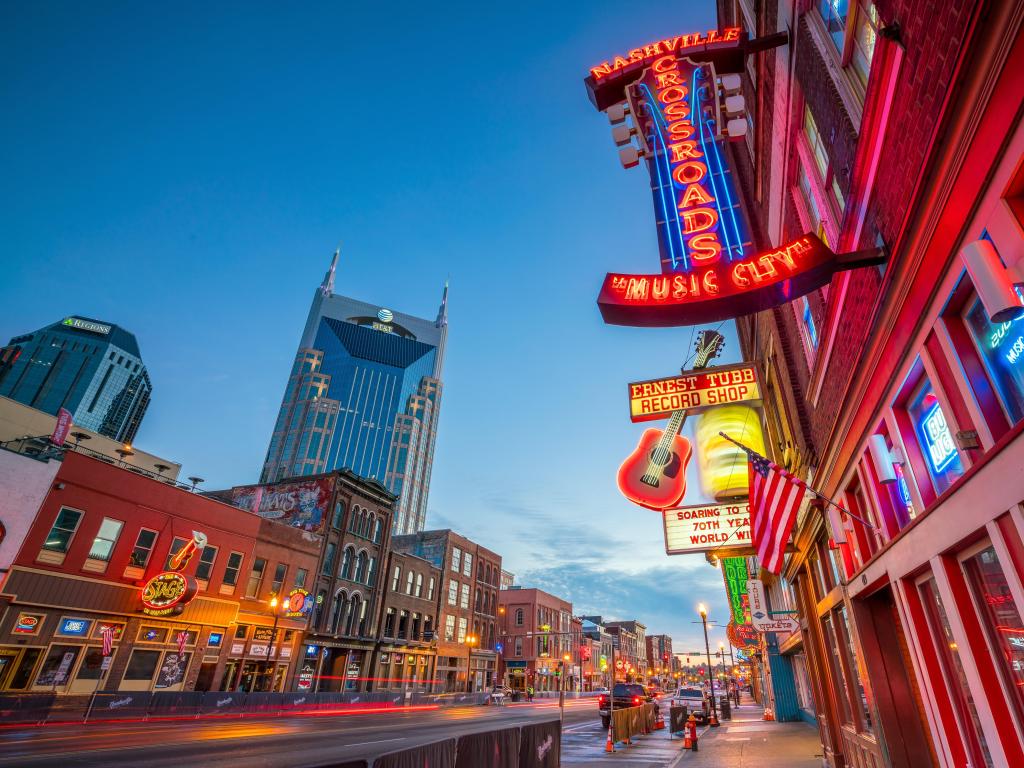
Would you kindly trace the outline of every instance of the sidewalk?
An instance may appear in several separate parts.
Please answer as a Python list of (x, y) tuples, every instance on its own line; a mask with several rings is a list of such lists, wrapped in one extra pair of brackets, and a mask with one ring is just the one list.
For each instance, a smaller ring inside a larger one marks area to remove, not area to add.
[(706, 729), (699, 739), (699, 752), (683, 752), (674, 763), (670, 764), (671, 768), (696, 768), (700, 766), (727, 766), (731, 768), (819, 768), (823, 765), (822, 748), (817, 729), (804, 722), (767, 722), (762, 719), (763, 709), (744, 694), (740, 707), (732, 707), (732, 720), (723, 720), (720, 728)]
[[(794, 723), (767, 722), (762, 720), (763, 709), (745, 695), (740, 706), (732, 708), (732, 719), (723, 721), (719, 728), (702, 727), (698, 729), (699, 752), (682, 751), (683, 740), (673, 736), (667, 729), (635, 738), (631, 746), (617, 744), (615, 753), (604, 753), (605, 733), (599, 723), (570, 726), (563, 732), (561, 765), (577, 768), (695, 768), (699, 766), (729, 768), (822, 768), (822, 749), (816, 729), (802, 722)], [(667, 720), (668, 704), (663, 701), (662, 711)]]

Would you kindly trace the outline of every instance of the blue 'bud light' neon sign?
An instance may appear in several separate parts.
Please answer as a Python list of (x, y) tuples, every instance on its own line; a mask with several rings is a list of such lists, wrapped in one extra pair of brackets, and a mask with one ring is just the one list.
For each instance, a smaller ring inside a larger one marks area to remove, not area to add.
[(940, 405), (936, 402), (924, 415), (920, 423), (919, 428), (923, 439), (927, 457), (935, 473), (942, 473), (957, 457), (956, 448), (944, 415), (941, 410)]

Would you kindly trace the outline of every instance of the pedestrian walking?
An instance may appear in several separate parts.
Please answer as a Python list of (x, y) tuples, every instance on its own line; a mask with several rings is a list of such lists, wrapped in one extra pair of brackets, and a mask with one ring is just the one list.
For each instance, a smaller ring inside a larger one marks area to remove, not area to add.
[(534, 688), (530, 685), (527, 689), (527, 701), (532, 703), (534, 696)]

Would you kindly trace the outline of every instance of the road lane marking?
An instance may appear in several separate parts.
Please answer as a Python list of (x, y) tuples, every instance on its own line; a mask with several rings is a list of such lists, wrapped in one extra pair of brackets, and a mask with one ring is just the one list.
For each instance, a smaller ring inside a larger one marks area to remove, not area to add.
[(356, 747), (369, 745), (389, 742), (398, 741), (402, 741), (407, 740), (404, 738), (392, 738), (390, 739), (386, 739), (357, 743), (340, 745), (346, 748)]

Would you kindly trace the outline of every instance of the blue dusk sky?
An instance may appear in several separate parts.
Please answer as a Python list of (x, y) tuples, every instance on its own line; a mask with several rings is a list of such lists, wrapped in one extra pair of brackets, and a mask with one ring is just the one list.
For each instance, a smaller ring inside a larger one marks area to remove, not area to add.
[[(335, 291), (404, 312), (434, 317), (446, 278), (451, 280), (449, 338), (428, 527), (451, 527), (500, 553), (520, 585), (541, 587), (573, 601), (575, 612), (641, 620), (651, 633), (669, 633), (679, 649), (698, 647), (695, 605), (706, 600), (714, 618), (728, 618), (721, 575), (700, 556), (665, 557), (660, 515), (632, 506), (616, 491), (615, 471), (644, 428), (628, 421), (626, 382), (672, 374), (687, 355), (692, 329), (634, 329), (603, 325), (594, 300), (606, 271), (655, 271), (657, 247), (646, 172), (620, 168), (607, 119), (592, 108), (582, 82), (590, 66), (652, 39), (715, 27), (714, 2), (420, 3), (6, 3), (0, 11), (0, 249), (0, 342), (74, 313), (119, 324), (136, 334), (154, 385), (153, 401), (135, 443), (142, 449), (177, 461), (213, 488), (256, 481), (311, 298), (339, 241), (343, 245)], [(724, 363), (740, 359), (734, 332), (728, 328)]]

